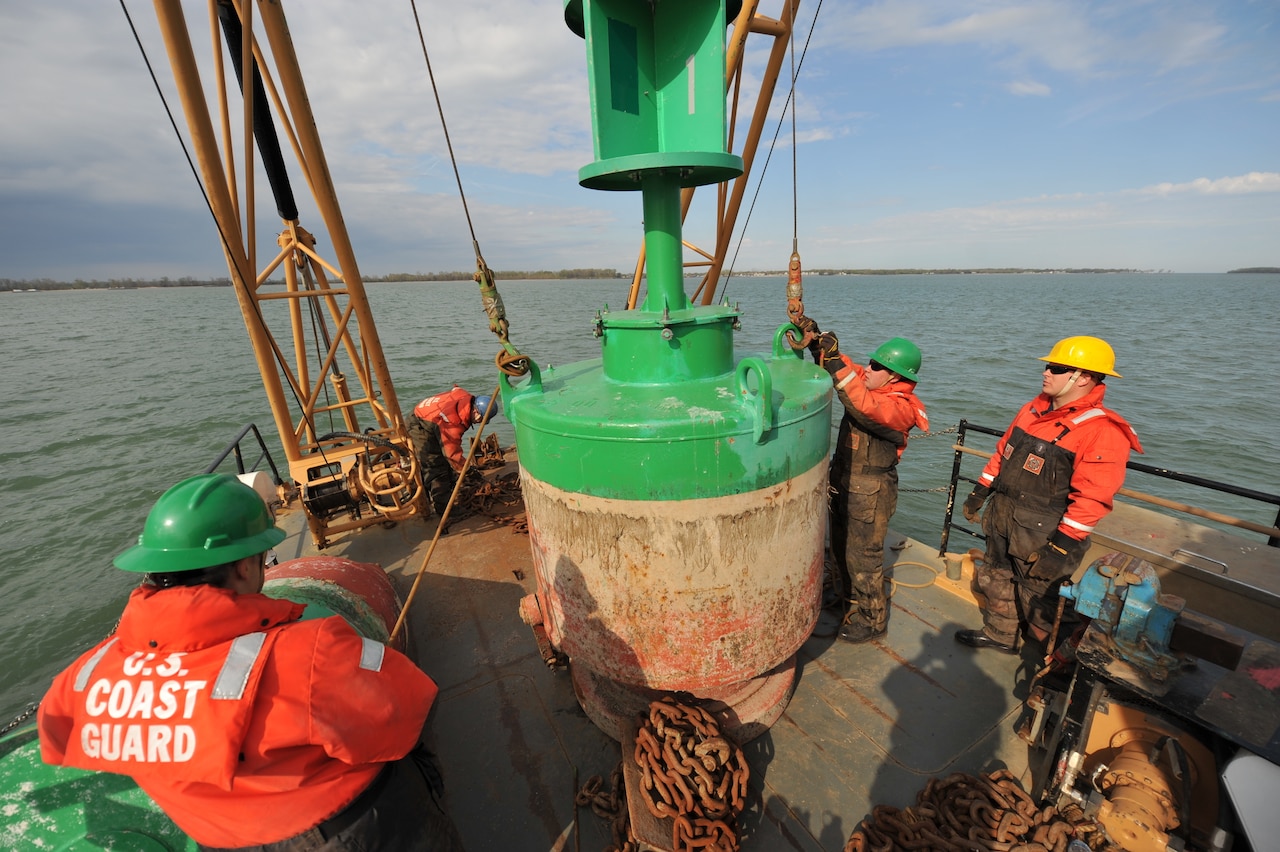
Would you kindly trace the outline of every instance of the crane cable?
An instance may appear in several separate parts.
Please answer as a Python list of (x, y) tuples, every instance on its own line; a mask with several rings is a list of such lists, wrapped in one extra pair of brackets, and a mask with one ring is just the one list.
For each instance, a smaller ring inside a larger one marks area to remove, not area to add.
[[(805, 44), (800, 53), (799, 64), (795, 66), (788, 94), (764, 163), (760, 171), (760, 175), (735, 248), (734, 257), (725, 276), (725, 290), (732, 275), (737, 256), (740, 251), (750, 219), (757, 201), (788, 109), (792, 109), (793, 134), (792, 138), (793, 156), (796, 142), (794, 127), (794, 98), (799, 71), (802, 67), (811, 41), (824, 0), (819, 0), (807, 35)], [(792, 260), (798, 266), (799, 260), (798, 253), (793, 251)], [(794, 189), (795, 183), (793, 170), (793, 211), (795, 210)], [(796, 13), (793, 9), (792, 18), (792, 31), (794, 27)], [(793, 219), (798, 219), (798, 214), (793, 213)], [(814, 334), (818, 333), (815, 323)], [(793, 250), (796, 245), (793, 238)]]
[(470, 214), (433, 71), (417, 7), (416, 0), (410, 0), (416, 27), (451, 163), (471, 238), (476, 261), (476, 271), (472, 277), (479, 285), (483, 307), (488, 317), (490, 331), (498, 337), (502, 347), (495, 359), (496, 367), (506, 375), (513, 377), (523, 376), (529, 372), (529, 359), (518, 351), (508, 338), (509, 325), (501, 297), (497, 289), (493, 273), (483, 258)]
[[(798, 339), (792, 330), (788, 329), (785, 336), (789, 345), (797, 352), (807, 347), (817, 363), (821, 364), (822, 355), (816, 339), (820, 331), (815, 321), (805, 315), (803, 300), (802, 267), (798, 246), (798, 141), (796, 127), (796, 106), (793, 98), (790, 103), (792, 139), (792, 188), (793, 228), (792, 251), (789, 261), (786, 289), (788, 318), (794, 326), (803, 333)], [(789, 33), (791, 68), (791, 93), (795, 92), (797, 81), (795, 59), (794, 30), (796, 7), (792, 5), (792, 19)]]

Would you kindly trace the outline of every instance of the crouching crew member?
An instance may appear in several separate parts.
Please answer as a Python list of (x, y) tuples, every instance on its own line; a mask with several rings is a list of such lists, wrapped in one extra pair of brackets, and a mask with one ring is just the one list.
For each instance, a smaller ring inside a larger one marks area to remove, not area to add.
[[(472, 426), (485, 420), (494, 401), (490, 396), (475, 396), (455, 384), (450, 390), (424, 399), (413, 408), (411, 416), (406, 418), (409, 435), (416, 449), (424, 485), (427, 490), (432, 508), (438, 515), (442, 515), (456, 484), (458, 473), (462, 470), (465, 460), (462, 444), (463, 436)], [(495, 406), (492, 414), (497, 414), (498, 410)]]
[(256, 492), (233, 477), (208, 473), (180, 482), (161, 496), (149, 514), (137, 544), (115, 557), (116, 568), (146, 574), (132, 593), (115, 632), (55, 678), (37, 713), (41, 753), (47, 763), (129, 775), (201, 849), (308, 850), (459, 850), (462, 844), (441, 803), (442, 788), (432, 757), (417, 744), (438, 687), (405, 655), (360, 635), (339, 616), (300, 621), (305, 605), (262, 595), (267, 552), (285, 538)]

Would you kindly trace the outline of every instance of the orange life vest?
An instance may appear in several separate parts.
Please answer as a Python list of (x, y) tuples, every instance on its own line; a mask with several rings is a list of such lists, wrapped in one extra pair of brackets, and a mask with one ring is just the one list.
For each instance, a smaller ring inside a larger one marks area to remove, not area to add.
[(403, 757), (415, 745), (437, 691), (436, 685), (406, 656), (360, 635), (338, 616), (299, 622), (302, 604), (207, 586), (162, 589), (145, 585), (133, 591), (116, 632), (58, 675), (41, 703), (38, 718), (42, 757), (47, 763), (129, 774), (183, 831), (202, 845), (230, 848), (276, 842), (301, 833), (340, 811), (368, 786), (385, 763)]
[(414, 415), (423, 420), (435, 423), (439, 429), (442, 447), (445, 454), (456, 469), (460, 469), (464, 461), (462, 449), (462, 441), (464, 434), (473, 424), (473, 395), (456, 385), (451, 390), (422, 400), (414, 409)]

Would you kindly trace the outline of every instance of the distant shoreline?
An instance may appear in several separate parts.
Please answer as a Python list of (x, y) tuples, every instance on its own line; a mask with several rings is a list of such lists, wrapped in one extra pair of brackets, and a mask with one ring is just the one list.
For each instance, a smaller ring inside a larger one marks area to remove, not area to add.
[[(0, 292), (64, 291), (69, 290), (123, 290), (186, 287), (231, 287), (230, 278), (200, 279), (186, 277), (177, 279), (162, 278), (157, 280), (121, 279), (64, 282), (47, 279), (22, 280), (0, 279)], [(949, 268), (941, 269), (804, 269), (805, 276), (938, 275), (1011, 274), (1179, 274), (1164, 270), (1089, 268)], [(629, 279), (631, 274), (608, 269), (577, 269), (556, 271), (494, 271), (496, 280), (610, 280)], [(443, 273), (397, 273), (363, 278), (365, 284), (386, 283), (447, 283), (473, 280), (470, 272), (447, 272)], [(736, 271), (733, 277), (776, 277), (788, 275), (785, 269), (759, 271)], [(1228, 270), (1227, 274), (1280, 274), (1280, 267), (1251, 267)], [(271, 285), (282, 286), (282, 281), (269, 281)], [(685, 277), (701, 277), (694, 274)]]

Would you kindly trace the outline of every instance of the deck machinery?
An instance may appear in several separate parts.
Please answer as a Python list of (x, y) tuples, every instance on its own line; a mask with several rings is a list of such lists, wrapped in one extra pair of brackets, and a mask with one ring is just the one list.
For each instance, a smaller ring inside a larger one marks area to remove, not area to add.
[(1274, 805), (1280, 793), (1280, 642), (1191, 610), (1184, 598), (1163, 592), (1156, 567), (1129, 554), (1113, 552), (1095, 561), (1061, 592), (1088, 623), (1058, 657), (1076, 659), (1062, 670), (1052, 666), (1033, 684), (1020, 734), (1047, 758), (1033, 794), (1060, 810), (1075, 808), (1096, 819), (1113, 845), (1128, 852), (1163, 852), (1168, 849), (1225, 850), (1242, 835), (1256, 850), (1273, 848), (1280, 824)]

